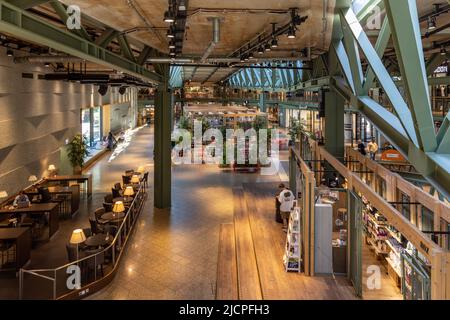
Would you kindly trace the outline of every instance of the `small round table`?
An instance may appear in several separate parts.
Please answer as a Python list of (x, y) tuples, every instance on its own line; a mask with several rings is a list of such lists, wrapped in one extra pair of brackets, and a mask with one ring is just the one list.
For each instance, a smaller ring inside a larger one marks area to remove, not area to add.
[[(126, 206), (131, 204), (133, 200), (133, 197), (132, 196), (128, 196), (128, 197), (118, 197), (113, 199), (113, 203), (120, 201), (122, 201), (124, 204)], [(126, 198), (126, 200), (124, 199)]]
[(125, 212), (116, 213), (112, 212), (107, 212), (101, 216), (101, 219), (107, 221), (107, 223), (120, 223), (123, 219), (125, 216)]
[(94, 248), (104, 247), (108, 245), (112, 242), (113, 238), (112, 236), (108, 236), (105, 234), (100, 233), (89, 237), (85, 240), (85, 245), (89, 247), (96, 247)]

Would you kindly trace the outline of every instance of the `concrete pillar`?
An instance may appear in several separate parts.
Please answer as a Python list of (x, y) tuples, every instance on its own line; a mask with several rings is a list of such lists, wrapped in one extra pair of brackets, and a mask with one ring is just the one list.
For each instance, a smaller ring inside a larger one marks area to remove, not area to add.
[(163, 79), (162, 83), (158, 88), (155, 98), (154, 152), (154, 204), (156, 208), (162, 209), (171, 207), (171, 140), (172, 118), (172, 101), (171, 94), (169, 90), (169, 64), (163, 64), (154, 69), (159, 71)]
[(325, 149), (341, 161), (343, 161), (344, 153), (344, 99), (340, 95), (333, 91), (329, 91), (325, 93), (325, 124), (324, 129), (325, 145)]

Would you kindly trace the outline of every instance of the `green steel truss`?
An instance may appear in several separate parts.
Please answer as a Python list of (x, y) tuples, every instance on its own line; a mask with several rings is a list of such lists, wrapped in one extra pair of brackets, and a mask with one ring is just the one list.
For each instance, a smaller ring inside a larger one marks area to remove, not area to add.
[[(264, 68), (247, 68), (243, 67), (233, 74), (227, 79), (227, 85), (232, 88), (260, 90), (275, 92), (293, 91), (295, 87), (302, 83), (302, 70), (296, 69), (288, 69), (291, 65), (291, 67), (301, 68), (303, 65), (301, 61), (295, 61), (291, 62), (285, 62), (276, 64), (272, 63), (263, 63), (259, 65)], [(277, 66), (282, 67), (287, 69), (281, 69), (275, 67)]]
[[(77, 57), (108, 67), (118, 70), (156, 84), (161, 83), (161, 76), (153, 72), (148, 70), (136, 62), (127, 43), (126, 39), (119, 40), (121, 43), (122, 52), (129, 57), (121, 56), (110, 51), (105, 48), (113, 38), (119, 35), (108, 29), (106, 35), (97, 43), (92, 41), (84, 34), (83, 29), (72, 32), (66, 29), (60, 28), (43, 20), (35, 15), (5, 1), (0, 0), (0, 31), (23, 40), (41, 44)], [(57, 1), (50, 2), (59, 10), (55, 9), (63, 20), (65, 11), (64, 7), (59, 6)], [(26, 8), (39, 2), (35, 1), (21, 1), (22, 7)]]
[[(384, 0), (383, 2), (371, 0), (367, 1), (363, 9), (356, 14), (350, 0), (337, 0), (334, 28), (332, 38), (331, 53), (338, 62), (343, 78), (335, 75), (330, 80), (330, 86), (347, 99), (381, 131), (425, 178), (428, 182), (448, 199), (450, 194), (450, 114), (446, 117), (438, 133), (435, 131), (428, 88), (427, 69), (424, 58), (417, 9), (415, 0)], [(374, 8), (374, 3), (382, 5), (386, 9), (387, 15), (382, 25), (377, 43), (373, 47), (361, 24)], [(402, 95), (382, 61), (383, 54), (391, 35), (394, 44), (405, 93)], [(368, 91), (373, 85), (376, 78), (393, 106), (394, 114), (368, 96)], [(364, 56), (369, 65), (364, 76), (362, 72), (360, 54)], [(429, 70), (438, 64), (438, 58), (434, 57), (428, 64)]]

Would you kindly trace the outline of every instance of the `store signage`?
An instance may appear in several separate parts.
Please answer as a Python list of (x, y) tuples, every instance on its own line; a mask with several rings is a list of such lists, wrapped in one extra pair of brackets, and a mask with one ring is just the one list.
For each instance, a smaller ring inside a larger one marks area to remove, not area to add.
[(443, 66), (439, 66), (434, 72), (435, 74), (446, 73), (448, 72), (448, 65), (441, 65)]

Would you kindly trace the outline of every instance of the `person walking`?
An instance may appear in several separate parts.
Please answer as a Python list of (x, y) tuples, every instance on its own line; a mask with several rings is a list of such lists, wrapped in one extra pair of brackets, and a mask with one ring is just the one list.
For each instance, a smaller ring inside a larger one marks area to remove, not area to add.
[(357, 147), (359, 152), (364, 156), (366, 156), (367, 155), (366, 148), (364, 144), (360, 139), (358, 142), (358, 143)]
[(377, 143), (376, 143), (374, 138), (372, 138), (371, 143), (370, 141), (368, 145), (368, 149), (370, 156), (370, 158), (373, 160), (375, 160), (376, 154), (377, 153), (379, 148)]

